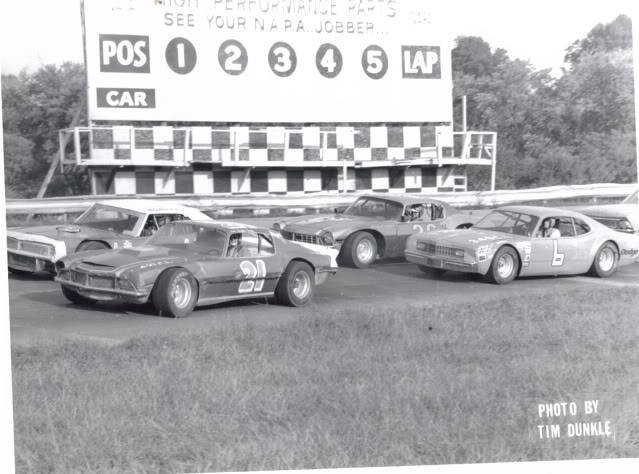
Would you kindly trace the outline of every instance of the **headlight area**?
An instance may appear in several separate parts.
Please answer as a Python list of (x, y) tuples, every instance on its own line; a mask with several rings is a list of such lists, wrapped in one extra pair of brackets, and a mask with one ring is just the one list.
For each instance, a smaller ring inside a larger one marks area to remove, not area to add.
[(335, 240), (333, 234), (329, 231), (323, 231), (318, 235), (319, 241), (322, 245), (328, 246), (332, 246), (335, 245)]
[(125, 277), (117, 277), (115, 283), (116, 289), (127, 291), (135, 292), (137, 289), (135, 285), (129, 278)]

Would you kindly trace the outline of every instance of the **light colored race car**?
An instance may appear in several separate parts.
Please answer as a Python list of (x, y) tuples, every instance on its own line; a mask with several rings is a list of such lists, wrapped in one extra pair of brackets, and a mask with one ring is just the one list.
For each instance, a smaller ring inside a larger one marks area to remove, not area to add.
[(624, 199), (621, 203), (613, 204), (582, 206), (571, 206), (570, 209), (582, 213), (615, 230), (622, 232), (639, 234), (639, 190)]
[(82, 252), (62, 259), (56, 263), (58, 281), (66, 298), (76, 304), (89, 304), (102, 301), (111, 301), (140, 304), (151, 301), (159, 314), (177, 317), (187, 316), (195, 306), (212, 304), (241, 299), (275, 296), (279, 302), (292, 306), (303, 306), (311, 300), (316, 285), (322, 284), (337, 271), (336, 252), (322, 247), (286, 241), (277, 233), (247, 225), (225, 222), (196, 222), (182, 221), (167, 224), (140, 246), (100, 252)]
[(451, 229), (467, 227), (478, 220), (479, 216), (457, 210), (445, 202), (430, 198), (401, 195), (379, 195), (371, 194), (362, 196), (341, 212), (299, 217), (274, 224), (274, 229), (280, 231), (284, 238), (294, 241), (317, 244), (338, 250), (340, 264), (357, 268), (365, 268), (379, 258), (403, 257), (406, 240), (412, 233), (441, 229)]
[(431, 274), (440, 274), (448, 270), (485, 275), (490, 282), (498, 284), (508, 283), (519, 276), (558, 275), (574, 275), (588, 273), (600, 277), (609, 277), (615, 272), (618, 266), (633, 263), (639, 254), (639, 236), (614, 231), (591, 218), (576, 212), (562, 209), (527, 206), (505, 206), (491, 212), (469, 229), (459, 230), (445, 230), (413, 235), (408, 239), (405, 252), (407, 260), (417, 264), (422, 271)]
[(166, 223), (178, 220), (213, 220), (195, 208), (169, 203), (159, 203), (153, 200), (131, 199), (119, 199), (97, 202), (91, 206), (71, 224), (46, 225), (8, 229), (7, 234), (8, 268), (11, 272), (20, 274), (42, 272), (55, 273), (54, 263), (66, 255), (85, 250), (103, 250), (112, 248), (129, 247), (146, 239)]

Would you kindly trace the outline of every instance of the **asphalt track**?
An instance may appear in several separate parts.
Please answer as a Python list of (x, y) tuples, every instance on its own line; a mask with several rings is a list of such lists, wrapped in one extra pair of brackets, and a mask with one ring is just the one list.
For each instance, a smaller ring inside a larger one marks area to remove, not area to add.
[(519, 279), (506, 286), (492, 285), (477, 277), (450, 272), (439, 278), (425, 276), (414, 265), (401, 260), (379, 262), (366, 270), (343, 268), (325, 284), (317, 288), (312, 304), (304, 308), (289, 308), (261, 299), (198, 308), (187, 318), (177, 319), (157, 317), (149, 308), (131, 305), (127, 306), (97, 305), (90, 307), (80, 307), (70, 304), (61, 293), (59, 285), (45, 277), (23, 277), (9, 276), (10, 317), (12, 344), (39, 344), (51, 339), (66, 338), (79, 338), (110, 344), (118, 344), (132, 337), (190, 332), (219, 328), (237, 321), (248, 322), (255, 325), (282, 324), (313, 313), (320, 307), (335, 312), (357, 308), (380, 307), (392, 308), (419, 303), (435, 303), (448, 301), (481, 303), (483, 300), (570, 290), (575, 288), (628, 287), (639, 288), (639, 264), (621, 267), (612, 278), (602, 279), (586, 276), (529, 278)]

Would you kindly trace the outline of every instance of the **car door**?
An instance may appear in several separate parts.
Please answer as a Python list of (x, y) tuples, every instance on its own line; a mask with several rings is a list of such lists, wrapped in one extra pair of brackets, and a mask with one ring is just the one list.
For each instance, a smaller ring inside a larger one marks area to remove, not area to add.
[[(424, 203), (407, 205), (402, 222), (397, 224), (396, 235), (396, 247), (395, 252), (399, 254), (403, 254), (407, 239), (411, 234), (426, 232), (445, 228), (445, 209), (439, 204), (434, 202), (426, 201)], [(421, 210), (417, 216), (412, 217), (410, 212), (411, 208)]]
[[(564, 216), (553, 216), (544, 219), (540, 222), (539, 227), (531, 240), (531, 253), (530, 266), (524, 275), (549, 275), (572, 274), (579, 261), (579, 246), (580, 238), (576, 234), (574, 223), (572, 217)], [(558, 228), (560, 235), (554, 238), (544, 236), (542, 230), (543, 224), (546, 219), (554, 219), (558, 220)]]
[(259, 296), (272, 293), (274, 290), (281, 272), (281, 264), (276, 256), (272, 238), (267, 234), (246, 229), (239, 231), (231, 232), (228, 238), (225, 253), (210, 267), (207, 287), (204, 297), (208, 299), (226, 299), (238, 297), (244, 297)]

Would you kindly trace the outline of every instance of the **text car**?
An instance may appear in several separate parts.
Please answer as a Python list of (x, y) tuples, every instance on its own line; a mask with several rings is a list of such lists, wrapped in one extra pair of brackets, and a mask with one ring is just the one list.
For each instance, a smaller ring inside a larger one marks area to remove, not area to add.
[(84, 252), (61, 259), (56, 265), (58, 273), (56, 279), (60, 284), (64, 294), (72, 303), (85, 304), (100, 301), (117, 301), (142, 304), (151, 300), (159, 314), (179, 317), (187, 315), (195, 306), (249, 298), (275, 296), (283, 305), (302, 306), (311, 299), (316, 285), (323, 284), (329, 276), (337, 271), (336, 252), (322, 247), (291, 242), (268, 230), (234, 223), (181, 221), (166, 225), (140, 246), (101, 252)]
[(211, 220), (208, 216), (195, 208), (169, 203), (159, 203), (152, 200), (130, 199), (96, 202), (71, 224), (47, 225), (7, 229), (8, 268), (14, 273), (55, 272), (54, 264), (59, 259), (74, 252), (115, 248), (131, 246), (149, 237), (163, 225), (169, 222), (186, 219), (193, 220)]
[(339, 250), (339, 264), (359, 268), (365, 268), (377, 259), (403, 256), (406, 240), (411, 234), (433, 230), (469, 227), (477, 218), (470, 214), (461, 212), (444, 202), (424, 197), (363, 195), (342, 212), (338, 213), (300, 217), (275, 224), (274, 228), (280, 231), (283, 237), (290, 240), (324, 245)]
[(414, 235), (408, 239), (405, 253), (408, 261), (418, 264), (419, 268), (426, 273), (439, 273), (449, 270), (485, 275), (489, 281), (499, 284), (508, 283), (518, 276), (590, 274), (601, 277), (611, 276), (618, 266), (633, 263), (639, 253), (639, 236), (617, 232), (584, 215), (569, 210), (528, 206), (507, 206), (492, 211), (470, 229), (434, 232)]
[(583, 206), (571, 206), (570, 209), (582, 213), (615, 230), (622, 232), (639, 234), (639, 192), (638, 190), (625, 198), (622, 202), (615, 204), (610, 204)]

